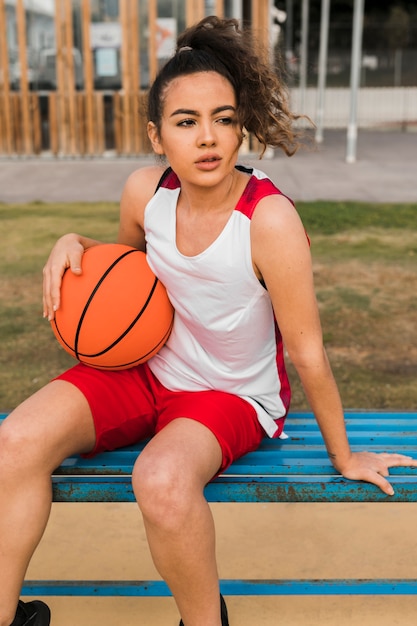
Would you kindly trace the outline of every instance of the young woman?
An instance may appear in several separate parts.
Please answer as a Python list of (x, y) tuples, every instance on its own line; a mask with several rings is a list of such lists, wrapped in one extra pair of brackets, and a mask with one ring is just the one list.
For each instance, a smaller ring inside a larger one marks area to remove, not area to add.
[[(219, 592), (213, 520), (202, 490), (209, 480), (238, 457), (257, 448), (263, 436), (279, 437), (289, 407), (290, 392), (283, 359), (283, 342), (297, 370), (324, 437), (332, 463), (347, 478), (372, 482), (389, 495), (393, 491), (386, 477), (391, 466), (417, 465), (411, 458), (395, 454), (352, 453), (347, 440), (340, 398), (324, 349), (314, 290), (308, 240), (294, 206), (262, 172), (236, 166), (244, 131), (254, 133), (264, 148), (271, 145), (291, 154), (298, 146), (285, 91), (273, 71), (255, 55), (248, 35), (241, 33), (235, 21), (207, 18), (180, 36), (176, 53), (159, 74), (150, 91), (148, 133), (155, 153), (170, 166), (155, 165), (134, 172), (127, 181), (121, 200), (119, 241), (146, 251), (150, 265), (166, 287), (176, 311), (173, 331), (165, 347), (146, 364), (125, 371), (104, 372), (79, 364), (56, 379), (17, 408), (0, 429), (0, 500), (0, 552), (3, 560), (0, 575), (0, 626), (28, 624), (42, 626), (49, 624), (49, 611), (44, 603), (17, 601), (28, 563), (47, 523), (51, 501), (50, 474), (67, 456), (76, 453), (92, 454), (153, 436), (134, 467), (133, 484), (155, 566), (172, 591), (185, 626), (224, 626), (229, 623), (225, 603)], [(44, 315), (51, 320), (58, 306), (61, 277), (66, 268), (80, 275), (83, 251), (99, 242), (72, 233), (58, 240), (44, 269)]]

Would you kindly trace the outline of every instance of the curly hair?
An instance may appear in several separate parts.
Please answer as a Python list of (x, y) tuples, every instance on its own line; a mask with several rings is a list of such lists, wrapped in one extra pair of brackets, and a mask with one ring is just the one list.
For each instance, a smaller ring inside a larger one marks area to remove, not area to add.
[(209, 16), (184, 31), (177, 39), (177, 46), (175, 54), (160, 70), (148, 94), (148, 118), (160, 130), (164, 101), (164, 93), (167, 86), (172, 80), (180, 76), (201, 72), (214, 71), (225, 77), (232, 84), (236, 97), (238, 106), (237, 111), (238, 120), (241, 127), (255, 136), (263, 147), (261, 157), (268, 146), (281, 149), (290, 157), (300, 145), (298, 134), (294, 127), (294, 122), (301, 117), (291, 112), (289, 104), (288, 92), (285, 85), (271, 66), (257, 53), (251, 33), (247, 30), (241, 30), (236, 19), (221, 19), (215, 16)]

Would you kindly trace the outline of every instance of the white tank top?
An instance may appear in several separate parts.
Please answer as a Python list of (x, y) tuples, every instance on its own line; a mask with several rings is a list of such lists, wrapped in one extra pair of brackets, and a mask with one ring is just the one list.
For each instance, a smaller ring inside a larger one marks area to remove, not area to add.
[(238, 395), (253, 405), (263, 428), (270, 437), (278, 436), (276, 420), (285, 416), (289, 408), (290, 390), (284, 364), (282, 341), (275, 320), (269, 294), (254, 273), (251, 256), (250, 219), (259, 200), (265, 196), (281, 193), (263, 173), (257, 170), (240, 168), (249, 173), (248, 183), (234, 211), (217, 239), (201, 253), (192, 257), (182, 255), (176, 247), (176, 207), (181, 184), (173, 171), (168, 169), (157, 191), (146, 207), (144, 220), (148, 262), (151, 268), (165, 286), (175, 310), (173, 329), (167, 343), (148, 363), (152, 371), (167, 389), (193, 391), (215, 389)]

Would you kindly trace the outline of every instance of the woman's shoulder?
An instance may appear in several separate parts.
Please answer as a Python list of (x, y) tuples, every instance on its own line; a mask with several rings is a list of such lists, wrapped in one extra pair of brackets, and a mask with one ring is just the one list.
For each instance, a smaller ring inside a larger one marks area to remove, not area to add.
[(133, 224), (137, 224), (143, 229), (145, 208), (154, 195), (165, 168), (161, 167), (155, 165), (141, 168), (133, 171), (127, 179), (123, 188), (120, 201), (120, 217), (121, 223), (125, 229), (131, 228)]
[(147, 199), (149, 200), (154, 194), (162, 177), (167, 169), (166, 167), (155, 165), (150, 166), (146, 166), (133, 171), (127, 179), (124, 188), (124, 193), (134, 196)]

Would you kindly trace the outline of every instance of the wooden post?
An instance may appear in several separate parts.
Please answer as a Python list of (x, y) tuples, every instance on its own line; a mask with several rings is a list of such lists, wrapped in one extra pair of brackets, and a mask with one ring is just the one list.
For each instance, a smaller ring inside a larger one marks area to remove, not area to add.
[(0, 132), (2, 139), (3, 149), (5, 153), (10, 155), (13, 150), (12, 144), (11, 123), (11, 104), (10, 106), (9, 69), (7, 43), (6, 18), (5, 9), (5, 0), (0, 0), (0, 73), (4, 79), (0, 83)]
[(22, 144), (22, 135), (21, 130), (22, 126), (21, 111), (21, 101), (20, 94), (16, 93), (10, 93), (11, 117), (11, 131), (13, 139), (13, 144), (15, 148), (16, 153), (21, 153), (23, 149)]
[(126, 155), (131, 153), (132, 136), (131, 125), (131, 108), (130, 104), (131, 86), (129, 66), (130, 55), (129, 52), (130, 39), (129, 34), (129, 15), (128, 0), (120, 0), (119, 6), (120, 8), (120, 19), (122, 30), (122, 35), (121, 56), (122, 66), (121, 70), (122, 76), (122, 110), (123, 114), (122, 121), (122, 137), (123, 151)]
[(204, 0), (186, 0), (186, 27), (190, 26), (194, 24), (203, 18), (205, 14), (204, 9)]
[(158, 70), (157, 51), (156, 43), (157, 9), (157, 5), (156, 0), (149, 0), (148, 5), (148, 23), (149, 37), (148, 44), (149, 58), (149, 62), (150, 82), (152, 83), (156, 76)]
[(56, 73), (57, 95), (56, 103), (57, 105), (56, 111), (57, 119), (57, 137), (58, 153), (68, 154), (68, 122), (67, 107), (65, 89), (65, 74), (63, 54), (64, 40), (62, 30), (64, 18), (62, 14), (62, 0), (55, 0), (55, 25), (56, 47)]
[(87, 151), (86, 113), (86, 98), (84, 92), (78, 92), (75, 94), (77, 123), (78, 137), (77, 146), (78, 150), (78, 154), (85, 155)]
[(269, 0), (252, 0), (251, 7), (251, 12), (252, 16), (251, 23), (251, 28), (255, 42), (258, 46), (259, 53), (268, 59), (270, 20), (270, 5)]
[(102, 92), (95, 92), (95, 107), (96, 113), (95, 117), (96, 121), (97, 145), (97, 150), (99, 154), (104, 153), (105, 149), (105, 139), (104, 116), (104, 97)]
[(132, 114), (132, 152), (137, 155), (140, 151), (140, 130), (139, 107), (139, 93), (140, 89), (139, 80), (140, 55), (138, 33), (139, 22), (138, 11), (138, 2), (133, 2), (129, 4), (130, 10), (129, 22), (130, 30), (129, 36), (130, 43), (129, 47), (130, 55), (130, 63), (129, 63), (131, 79), (131, 104), (130, 106)]
[(31, 123), (30, 117), (29, 96), (28, 76), (27, 67), (27, 52), (26, 29), (26, 22), (25, 9), (23, 0), (17, 0), (16, 7), (17, 32), (18, 38), (20, 73), (21, 113), (22, 111), (22, 131), (23, 135), (22, 142), (24, 154), (29, 155), (33, 152), (33, 147)]
[(86, 103), (85, 111), (86, 147), (86, 154), (93, 155), (96, 149), (94, 138), (94, 84), (93, 61), (91, 46), (90, 27), (91, 20), (90, 7), (90, 0), (82, 0), (82, 28), (83, 50), (83, 65), (84, 87)]
[[(147, 131), (145, 123), (141, 122), (141, 153), (152, 153), (152, 147), (150, 141), (148, 137)], [(139, 97), (139, 111), (143, 111), (147, 103), (147, 93), (141, 93)], [(145, 116), (143, 119), (141, 114), (141, 119), (145, 120)]]
[(122, 130), (121, 113), (120, 96), (120, 92), (115, 92), (113, 95), (113, 116), (114, 122), (113, 122), (115, 145), (116, 153), (121, 155), (122, 149)]
[(69, 153), (73, 156), (77, 153), (77, 135), (75, 89), (74, 56), (73, 55), (73, 34), (72, 11), (72, 0), (65, 0), (64, 13), (64, 44), (65, 52), (64, 57), (66, 97), (68, 109), (68, 133), (69, 131), (68, 144)]
[(31, 116), (33, 127), (33, 150), (34, 154), (40, 154), (42, 146), (41, 129), (41, 121), (39, 101), (39, 93), (30, 93), (30, 108)]
[(216, 9), (215, 7), (216, 14), (218, 17), (223, 18), (224, 16), (224, 0), (216, 0)]
[(50, 92), (48, 96), (48, 120), (49, 128), (50, 148), (53, 155), (57, 156), (59, 152), (59, 141), (57, 101), (58, 97), (56, 92)]

